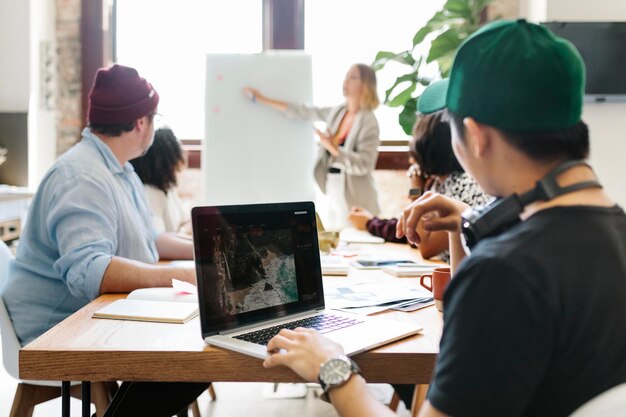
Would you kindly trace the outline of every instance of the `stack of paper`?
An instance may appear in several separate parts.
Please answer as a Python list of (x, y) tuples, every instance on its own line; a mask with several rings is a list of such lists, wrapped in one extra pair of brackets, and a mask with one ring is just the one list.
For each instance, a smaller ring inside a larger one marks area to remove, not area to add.
[(349, 265), (345, 259), (338, 256), (333, 256), (323, 255), (320, 256), (322, 275), (344, 276), (348, 275), (349, 269)]
[(383, 238), (372, 235), (366, 231), (357, 229), (352, 227), (341, 229), (340, 234), (340, 241), (347, 243), (384, 243), (385, 241)]
[(414, 285), (377, 280), (372, 280), (360, 278), (347, 278), (338, 282), (329, 280), (324, 282), (325, 303), (326, 307), (331, 309), (346, 310), (354, 313), (365, 314), (371, 314), (393, 308), (408, 307), (408, 305), (416, 305), (420, 303), (427, 303), (432, 301), (432, 293), (418, 285)]
[(382, 271), (398, 277), (418, 277), (424, 274), (432, 273), (435, 268), (446, 266), (442, 264), (405, 264), (399, 263), (399, 264), (384, 266), (382, 267)]

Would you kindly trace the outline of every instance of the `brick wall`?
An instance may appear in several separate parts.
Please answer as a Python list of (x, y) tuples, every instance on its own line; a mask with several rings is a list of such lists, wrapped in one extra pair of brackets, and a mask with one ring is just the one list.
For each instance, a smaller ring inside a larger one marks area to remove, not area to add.
[(57, 156), (59, 156), (79, 140), (83, 124), (81, 117), (81, 53), (80, 30), (81, 0), (56, 0), (56, 33), (58, 76), (58, 92), (57, 107), (58, 111), (57, 140)]

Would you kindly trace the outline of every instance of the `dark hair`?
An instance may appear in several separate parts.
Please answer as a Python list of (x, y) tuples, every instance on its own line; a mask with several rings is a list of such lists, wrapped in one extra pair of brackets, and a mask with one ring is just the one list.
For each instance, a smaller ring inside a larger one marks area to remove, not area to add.
[(184, 152), (181, 145), (171, 129), (167, 128), (161, 128), (156, 130), (153, 144), (148, 150), (145, 155), (130, 161), (138, 175), (144, 184), (152, 185), (166, 193), (173, 187), (177, 185), (176, 176), (177, 170), (181, 162), (185, 162)]
[[(570, 127), (556, 130), (527, 132), (517, 132), (507, 131), (499, 129), (502, 134), (505, 141), (532, 159), (543, 162), (550, 162), (563, 159), (567, 160), (584, 159), (588, 157), (590, 148), (589, 135), (588, 127), (583, 120)], [(450, 113), (450, 117), (460, 135), (464, 140), (464, 134), (465, 128), (463, 122), (463, 118), (456, 114)]]
[[(95, 133), (99, 133), (106, 136), (115, 137), (121, 136), (123, 133), (132, 131), (135, 125), (135, 121), (123, 124), (105, 124), (89, 123), (88, 126), (91, 131)], [(151, 124), (156, 114), (154, 112), (147, 115), (149, 121)]]
[(117, 124), (113, 125), (89, 123), (88, 127), (92, 132), (102, 134), (106, 136), (115, 137), (121, 136), (123, 133), (132, 131), (135, 125), (135, 121), (127, 124)]
[(421, 116), (416, 123), (413, 130), (413, 138), (410, 144), (409, 149), (411, 154), (419, 166), (423, 174), (427, 176), (432, 175), (446, 175), (456, 172), (465, 172), (456, 158), (452, 149), (451, 140), (450, 126), (444, 116), (444, 111), (434, 113)]

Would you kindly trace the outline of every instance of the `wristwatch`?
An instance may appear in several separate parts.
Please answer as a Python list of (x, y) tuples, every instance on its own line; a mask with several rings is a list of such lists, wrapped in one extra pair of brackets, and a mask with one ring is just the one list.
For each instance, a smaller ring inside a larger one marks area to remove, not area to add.
[(330, 359), (321, 365), (319, 376), (319, 382), (322, 388), (323, 392), (320, 398), (326, 402), (330, 402), (328, 394), (331, 389), (344, 385), (350, 379), (353, 374), (361, 374), (361, 371), (355, 362), (346, 356), (341, 356)]

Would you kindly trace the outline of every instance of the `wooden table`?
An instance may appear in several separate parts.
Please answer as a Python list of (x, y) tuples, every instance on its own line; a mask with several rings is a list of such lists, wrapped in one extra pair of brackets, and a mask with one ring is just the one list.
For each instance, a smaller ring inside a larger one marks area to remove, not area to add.
[[(24, 379), (70, 381), (194, 381), (298, 382), (302, 380), (286, 368), (264, 369), (259, 359), (206, 345), (201, 336), (199, 317), (183, 325), (173, 324), (97, 319), (92, 319), (92, 313), (114, 300), (125, 297), (125, 294), (107, 294), (99, 297), (28, 345), (20, 351), (20, 377)], [(368, 382), (426, 384), (430, 381), (439, 345), (442, 327), (442, 316), (433, 306), (412, 313), (394, 312), (382, 313), (386, 318), (419, 322), (424, 328), (423, 333), (354, 356)], [(380, 271), (354, 271), (350, 274), (359, 273), (380, 274), (380, 279), (407, 279), (393, 277)], [(384, 245), (380, 252), (401, 249), (406, 252), (408, 245)], [(417, 254), (411, 251), (410, 256), (415, 259)], [(343, 279), (340, 277), (328, 277), (324, 279)]]

